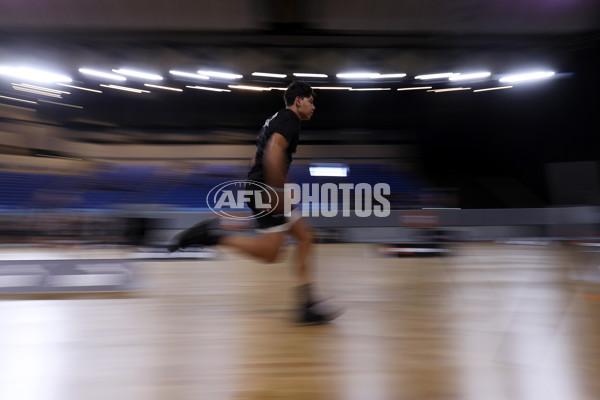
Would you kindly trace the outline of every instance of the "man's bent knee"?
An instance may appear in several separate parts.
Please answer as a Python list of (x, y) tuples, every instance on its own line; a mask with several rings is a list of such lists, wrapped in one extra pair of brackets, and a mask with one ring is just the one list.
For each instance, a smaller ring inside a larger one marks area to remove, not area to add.
[(274, 253), (266, 255), (264, 259), (265, 262), (268, 263), (274, 263), (276, 262), (278, 258), (279, 252), (274, 252)]
[(263, 238), (265, 245), (263, 253), (261, 258), (268, 263), (273, 263), (277, 261), (280, 251), (283, 240), (283, 233), (275, 235), (271, 238)]
[(267, 263), (273, 263), (277, 261), (280, 251), (280, 250), (279, 246), (269, 246), (262, 252), (261, 257), (262, 260)]
[(292, 227), (291, 232), (298, 241), (304, 244), (309, 244), (314, 242), (314, 233), (310, 225), (306, 223), (303, 219), (299, 219)]

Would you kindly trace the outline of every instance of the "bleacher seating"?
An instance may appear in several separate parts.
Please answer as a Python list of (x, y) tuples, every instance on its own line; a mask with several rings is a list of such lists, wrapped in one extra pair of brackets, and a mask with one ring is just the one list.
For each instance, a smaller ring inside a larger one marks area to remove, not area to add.
[(45, 181), (48, 179), (48, 175), (16, 172), (0, 172), (0, 207), (7, 208), (12, 208), (17, 207), (26, 203), (32, 199), (37, 191), (44, 186)]
[[(110, 209), (126, 204), (144, 204), (163, 205), (167, 208), (176, 209), (207, 209), (206, 198), (209, 191), (218, 184), (232, 180), (245, 179), (247, 166), (238, 164), (234, 165), (218, 164), (220, 165), (201, 165), (183, 172), (165, 166), (149, 165), (113, 165), (90, 174), (80, 175), (62, 175), (0, 172), (0, 207), (7, 209), (60, 208), (83, 209)], [(413, 201), (412, 197), (422, 190), (423, 184), (415, 177), (406, 172), (400, 171), (392, 164), (349, 164), (350, 172), (347, 177), (332, 178), (314, 177), (310, 176), (308, 164), (293, 164), (290, 169), (289, 180), (298, 184), (307, 183), (385, 183), (390, 184), (392, 207)], [(401, 195), (395, 204), (394, 195)]]

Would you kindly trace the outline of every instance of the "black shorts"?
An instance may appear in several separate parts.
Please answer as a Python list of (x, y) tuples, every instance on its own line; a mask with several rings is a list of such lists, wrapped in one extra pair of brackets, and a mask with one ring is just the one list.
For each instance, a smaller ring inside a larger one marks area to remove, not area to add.
[(285, 214), (267, 213), (262, 209), (257, 208), (253, 198), (250, 198), (248, 202), (246, 203), (252, 212), (257, 225), (257, 229), (262, 231), (271, 232), (287, 231), (296, 220), (300, 218), (300, 213), (296, 210), (292, 210), (291, 216), (286, 216)]

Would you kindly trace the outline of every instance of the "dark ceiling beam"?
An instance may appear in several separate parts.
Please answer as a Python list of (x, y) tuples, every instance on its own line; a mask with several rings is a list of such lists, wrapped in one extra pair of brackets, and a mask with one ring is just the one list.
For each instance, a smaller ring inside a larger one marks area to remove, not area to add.
[(310, 11), (310, 2), (307, 0), (264, 0), (266, 4), (266, 15), (269, 20), (267, 22), (267, 28), (278, 34), (286, 32), (301, 32), (309, 28), (307, 21)]

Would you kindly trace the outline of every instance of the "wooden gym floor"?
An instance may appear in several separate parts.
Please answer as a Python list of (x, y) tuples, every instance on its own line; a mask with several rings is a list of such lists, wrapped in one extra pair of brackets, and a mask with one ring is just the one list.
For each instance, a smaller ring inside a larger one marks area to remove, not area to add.
[(483, 243), (453, 245), (451, 256), (411, 258), (381, 257), (371, 244), (317, 244), (315, 258), (319, 291), (346, 309), (346, 313), (331, 325), (300, 327), (290, 322), (294, 303), (293, 272), (284, 259), (280, 264), (264, 265), (223, 251), (217, 260), (142, 262), (147, 289), (138, 293), (56, 298), (0, 298), (0, 400), (266, 400), (270, 399), (317, 400), (591, 400), (600, 398), (600, 253), (578, 251), (566, 245), (530, 246)]

